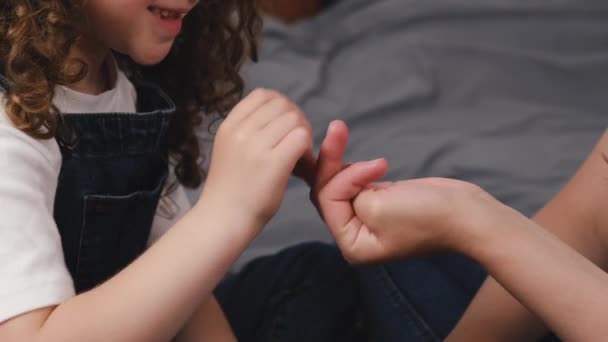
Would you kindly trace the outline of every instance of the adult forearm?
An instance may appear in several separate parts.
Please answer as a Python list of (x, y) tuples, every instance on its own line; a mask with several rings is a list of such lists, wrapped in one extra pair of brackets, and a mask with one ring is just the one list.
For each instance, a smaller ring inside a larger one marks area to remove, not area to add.
[(248, 223), (238, 221), (234, 215), (223, 215), (218, 218), (219, 214), (195, 209), (184, 218), (149, 250), (131, 265), (114, 277), (94, 290), (78, 296), (56, 308), (44, 323), (38, 335), (38, 341), (147, 341), (169, 341), (175, 336), (204, 300), (208, 299), (213, 289), (230, 266), (251, 239), (246, 232), (254, 230), (244, 226)]
[(492, 227), (479, 227), (480, 239), (470, 251), (473, 258), (479, 261), (494, 278), (499, 283), (533, 313), (543, 320), (547, 325), (563, 339), (577, 341), (596, 341), (608, 336), (608, 329), (604, 323), (604, 318), (608, 313), (608, 276), (602, 270), (558, 238), (523, 216), (508, 208), (502, 207)]

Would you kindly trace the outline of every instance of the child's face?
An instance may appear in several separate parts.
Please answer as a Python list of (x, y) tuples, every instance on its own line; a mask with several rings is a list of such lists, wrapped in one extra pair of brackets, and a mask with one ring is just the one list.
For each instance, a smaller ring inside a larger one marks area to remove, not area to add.
[(139, 64), (146, 65), (157, 64), (166, 57), (181, 29), (183, 18), (197, 4), (198, 0), (87, 0), (86, 10), (91, 24), (89, 36), (106, 47), (128, 55)]

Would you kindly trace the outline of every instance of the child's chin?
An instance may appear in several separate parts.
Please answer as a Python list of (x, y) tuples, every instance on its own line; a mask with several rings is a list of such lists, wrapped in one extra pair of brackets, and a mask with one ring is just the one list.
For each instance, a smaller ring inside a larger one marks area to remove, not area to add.
[(170, 51), (170, 47), (166, 48), (159, 47), (155, 49), (153, 48), (147, 49), (140, 51), (136, 51), (129, 54), (132, 59), (139, 65), (149, 66), (158, 64), (166, 58)]

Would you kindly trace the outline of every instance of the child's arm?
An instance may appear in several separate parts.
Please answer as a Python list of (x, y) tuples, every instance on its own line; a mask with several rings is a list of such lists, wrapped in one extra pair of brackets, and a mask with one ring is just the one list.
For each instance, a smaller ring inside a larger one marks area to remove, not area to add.
[[(367, 186), (386, 167), (376, 162), (354, 165), (339, 173), (318, 191), (319, 208), (345, 256), (352, 262), (375, 262), (442, 250), (451, 250), (467, 254), (481, 263), (505, 288), (563, 338), (567, 340), (593, 341), (603, 339), (608, 333), (603, 321), (608, 311), (608, 276), (598, 267), (556, 237), (513, 210), (501, 204), (479, 188), (467, 183), (443, 179), (429, 179)], [(597, 151), (606, 150), (608, 140), (606, 136), (577, 179), (572, 182), (569, 198), (561, 209), (564, 216), (579, 217), (577, 230), (568, 230), (576, 247), (583, 249), (597, 261), (604, 258), (602, 247), (607, 228), (606, 211), (602, 206), (608, 195), (608, 169)], [(461, 341), (487, 337), (470, 333), (486, 322), (479, 322), (468, 326)], [(487, 302), (482, 311), (498, 311), (495, 303)], [(319, 158), (319, 169), (324, 164), (332, 164), (325, 158)], [(342, 154), (336, 153), (330, 160), (339, 160)], [(339, 147), (325, 150), (340, 151)], [(520, 330), (522, 326), (510, 326)], [(579, 228), (586, 224), (588, 228)]]
[(130, 342), (169, 341), (174, 337), (203, 301), (207, 300), (213, 289), (233, 262), (277, 210), (287, 185), (288, 178), (297, 161), (312, 145), (309, 124), (292, 103), (276, 93), (260, 90), (250, 95), (235, 108), (219, 129), (214, 147), (212, 162), (204, 192), (195, 207), (145, 253), (117, 275), (94, 289), (73, 298), (60, 305), (29, 312), (0, 324), (0, 342), (42, 341), (74, 342), (87, 341), (121, 341)]
[(191, 318), (185, 327), (179, 334), (175, 342), (203, 342), (207, 341), (228, 342), (236, 342), (237, 340), (233, 333), (231, 328), (219, 304), (213, 295), (206, 301), (203, 304)]
[[(494, 279), (542, 321), (564, 341), (600, 341), (608, 337), (608, 327), (605, 323), (605, 318), (608, 313), (608, 276), (605, 272), (554, 235), (521, 215), (504, 206), (494, 211), (494, 219), (479, 227), (479, 238), (471, 240), (478, 246), (469, 246), (470, 256), (481, 263)], [(522, 336), (524, 340), (535, 340), (536, 336), (526, 336), (521, 326), (514, 324), (512, 334), (503, 330), (501, 336), (496, 337), (492, 336), (490, 340), (500, 340)], [(465, 332), (461, 335), (453, 334), (448, 341), (468, 341), (479, 336)], [(501, 303), (487, 301), (482, 311), (487, 312), (493, 310), (502, 311)], [(488, 316), (489, 322), (500, 328), (508, 327), (511, 322), (505, 321), (503, 326), (492, 316)], [(482, 319), (469, 329), (479, 329), (486, 323)], [(535, 328), (523, 319), (524, 326)], [(530, 330), (536, 333), (540, 330)]]
[[(606, 240), (608, 229), (608, 200), (608, 164), (603, 160), (608, 150), (608, 134), (606, 134), (574, 177), (558, 195), (553, 199), (535, 216), (534, 221), (560, 238), (594, 263), (605, 269), (608, 250)], [(448, 341), (466, 341), (473, 340), (496, 341), (535, 341), (546, 332), (544, 324), (517, 301), (493, 278), (489, 276), (463, 317), (449, 337)]]
[(249, 218), (241, 217), (237, 218), (235, 214), (224, 211), (225, 216), (202, 207), (197, 207), (190, 212), (163, 237), (131, 265), (114, 277), (97, 288), (77, 296), (56, 307), (50, 307), (22, 315), (3, 324), (0, 328), (0, 340), (9, 341), (170, 341), (210, 293), (234, 260), (252, 238), (251, 232), (259, 228), (259, 224), (251, 222)]

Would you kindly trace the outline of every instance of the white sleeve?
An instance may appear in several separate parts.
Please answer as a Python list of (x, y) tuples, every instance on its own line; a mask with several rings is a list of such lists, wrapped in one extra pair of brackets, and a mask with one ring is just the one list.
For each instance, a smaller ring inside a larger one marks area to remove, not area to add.
[(15, 128), (6, 116), (4, 108), (0, 104), (0, 322), (33, 310), (61, 303), (75, 295), (73, 282), (65, 264), (59, 232), (53, 217), (54, 199), (61, 162), (61, 155), (55, 140), (37, 140), (32, 138)]

